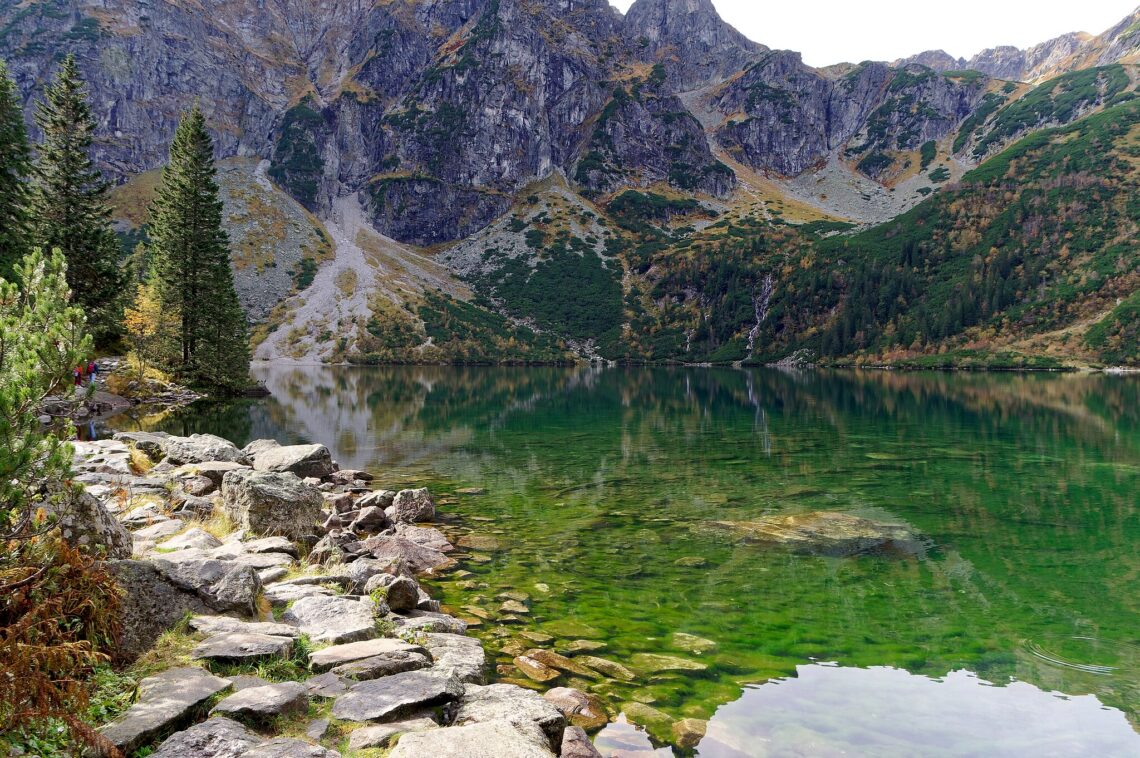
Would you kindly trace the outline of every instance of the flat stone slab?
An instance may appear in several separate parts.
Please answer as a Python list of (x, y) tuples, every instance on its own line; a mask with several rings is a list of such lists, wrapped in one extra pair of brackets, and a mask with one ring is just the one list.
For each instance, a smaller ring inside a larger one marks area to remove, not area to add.
[(485, 682), (486, 656), (483, 646), (477, 638), (447, 633), (427, 633), (423, 635), (424, 644), (434, 661), (433, 670), (446, 675), (451, 675), (466, 683), (481, 684)]
[(212, 636), (195, 647), (190, 656), (195, 659), (207, 659), (222, 662), (243, 662), (263, 658), (285, 658), (290, 655), (294, 641), (291, 637), (235, 632), (229, 632)]
[(155, 541), (175, 535), (182, 531), (186, 525), (180, 519), (167, 519), (142, 528), (132, 532), (132, 536), (139, 540), (151, 540)]
[(426, 653), (398, 651), (383, 654), (339, 665), (331, 670), (336, 675), (357, 681), (363, 681), (375, 679), (403, 672), (424, 669), (432, 666), (432, 660)]
[(516, 725), (504, 720), (404, 734), (387, 758), (505, 758), (551, 758), (555, 755), (546, 745), (546, 737), (538, 727), (532, 724)]
[(227, 616), (195, 616), (189, 621), (190, 629), (208, 635), (215, 635), (227, 633), (244, 633), (296, 638), (300, 636), (301, 632), (298, 628), (287, 624), (268, 622), (247, 622)]
[(369, 748), (380, 748), (387, 747), (394, 737), (408, 733), (424, 731), (439, 728), (438, 724), (428, 718), (419, 718), (380, 725), (365, 727), (355, 730), (350, 734), (348, 746), (350, 750), (361, 750)]
[(467, 623), (457, 618), (446, 614), (428, 611), (421, 611), (415, 610), (402, 615), (392, 614), (387, 617), (399, 631), (444, 633), (462, 635), (467, 631)]
[[(332, 715), (337, 718), (354, 721), (382, 721), (396, 719), (418, 709), (454, 701), (463, 694), (463, 686), (457, 679), (437, 676), (424, 671), (411, 671), (360, 683), (353, 686), (333, 704)], [(420, 755), (433, 755), (429, 752)]]
[(304, 597), (296, 601), (284, 614), (283, 620), (296, 626), (314, 642), (335, 644), (365, 640), (376, 636), (377, 632), (374, 613), (375, 603), (369, 598), (356, 599), (342, 596), (328, 597)]
[(262, 742), (262, 738), (235, 721), (222, 717), (214, 717), (175, 734), (164, 741), (156, 752), (152, 753), (150, 758), (238, 758), (248, 750)]
[(207, 550), (218, 547), (222, 544), (217, 538), (200, 528), (192, 528), (183, 533), (158, 543), (158, 550), (180, 550), (189, 548)]
[(272, 536), (249, 541), (242, 544), (246, 552), (258, 554), (263, 553), (283, 553), (291, 556), (297, 558), (299, 554), (296, 545), (286, 538), (279, 536)]
[(538, 726), (547, 739), (546, 747), (552, 751), (560, 748), (567, 721), (562, 712), (551, 702), (534, 691), (511, 684), (498, 683), (487, 686), (468, 686), (462, 698), (454, 722), (455, 726), (504, 720), (516, 725), (531, 723)]
[(264, 597), (275, 607), (287, 605), (288, 603), (311, 597), (331, 597), (335, 595), (334, 590), (318, 585), (299, 585), (279, 582), (263, 588)]
[(423, 654), (427, 652), (424, 648), (393, 638), (379, 638), (332, 646), (315, 652), (310, 655), (310, 666), (313, 671), (322, 672), (343, 664), (383, 655), (398, 653), (418, 653)]
[(308, 705), (308, 690), (301, 682), (288, 681), (257, 687), (243, 689), (225, 698), (211, 711), (211, 715), (221, 715), (263, 721), (277, 716), (305, 711)]
[(282, 737), (270, 740), (261, 744), (242, 754), (240, 758), (341, 758), (341, 754), (335, 750), (327, 749), (321, 746), (308, 743), (298, 739)]
[(217, 694), (231, 688), (231, 683), (202, 669), (193, 667), (180, 667), (143, 679), (140, 685), (140, 699), (115, 721), (100, 728), (101, 734), (126, 753), (130, 754), (162, 733), (178, 726), (198, 706)]
[(332, 699), (340, 696), (348, 691), (348, 683), (334, 672), (327, 672), (307, 679), (304, 683), (310, 695), (327, 699)]

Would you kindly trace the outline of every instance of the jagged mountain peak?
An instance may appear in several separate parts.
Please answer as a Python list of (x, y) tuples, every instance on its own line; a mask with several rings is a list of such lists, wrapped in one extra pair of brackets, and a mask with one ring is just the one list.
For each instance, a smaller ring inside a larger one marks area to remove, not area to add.
[(691, 90), (725, 79), (744, 67), (768, 48), (750, 40), (722, 19), (710, 0), (636, 0), (624, 17), (623, 26), (627, 37), (634, 44), (636, 53), (644, 60), (666, 64), (670, 84), (677, 90)]
[(1120, 22), (1100, 35), (1093, 35), (1086, 32), (1070, 32), (1025, 49), (1007, 45), (989, 48), (980, 52), (969, 59), (953, 57), (941, 50), (925, 51), (916, 55), (895, 61), (892, 65), (901, 66), (910, 63), (920, 63), (938, 71), (947, 71), (957, 69), (973, 69), (997, 78), (1019, 81), (1036, 82), (1078, 69), (1121, 62), (1128, 63), (1140, 60), (1140, 6)]

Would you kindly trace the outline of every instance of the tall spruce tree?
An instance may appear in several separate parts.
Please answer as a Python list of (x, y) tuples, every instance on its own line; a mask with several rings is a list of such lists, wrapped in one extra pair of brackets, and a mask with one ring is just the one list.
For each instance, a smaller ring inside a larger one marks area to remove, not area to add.
[(55, 79), (45, 93), (45, 100), (38, 104), (35, 119), (43, 134), (33, 173), (32, 199), (30, 207), (34, 243), (48, 249), (60, 248), (66, 258), (68, 283), (73, 293), (73, 302), (84, 309), (92, 333), (98, 345), (108, 345), (121, 334), (123, 276), (119, 264), (123, 251), (111, 227), (106, 195), (109, 187), (90, 157), (95, 125), (74, 57), (69, 55), (63, 62)]
[(30, 151), (24, 122), (19, 93), (9, 75), (5, 62), (0, 59), (0, 277), (10, 276), (14, 272), (16, 265), (28, 251), (28, 220), (26, 211), (27, 193), (26, 180), (30, 171)]
[(151, 254), (163, 304), (177, 314), (181, 351), (176, 374), (189, 383), (232, 393), (248, 385), (250, 358), (247, 321), (237, 299), (230, 262), (228, 237), (222, 227), (222, 204), (218, 197), (212, 142), (197, 104), (182, 119), (176, 131), (162, 179), (150, 211)]

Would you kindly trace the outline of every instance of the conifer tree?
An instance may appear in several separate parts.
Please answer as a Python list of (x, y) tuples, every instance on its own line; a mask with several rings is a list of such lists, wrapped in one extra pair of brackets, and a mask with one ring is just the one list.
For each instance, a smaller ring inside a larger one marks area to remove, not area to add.
[(30, 170), (30, 154), (19, 94), (14, 83), (10, 78), (4, 61), (0, 59), (0, 276), (9, 276), (27, 251), (28, 243), (27, 237), (28, 229), (26, 210), (26, 179)]
[(96, 343), (105, 345), (121, 335), (121, 321), (123, 278), (119, 266), (122, 250), (110, 224), (110, 212), (106, 199), (108, 186), (90, 157), (95, 125), (74, 57), (68, 55), (37, 109), (35, 119), (43, 134), (33, 173), (33, 189), (30, 213), (34, 227), (34, 243), (49, 249), (59, 248), (66, 258), (68, 282), (73, 294), (73, 302), (83, 308)]
[(237, 298), (230, 262), (228, 237), (222, 227), (222, 204), (218, 197), (212, 142), (197, 104), (182, 119), (176, 131), (162, 179), (150, 212), (151, 253), (163, 305), (177, 315), (180, 351), (176, 373), (191, 384), (234, 392), (248, 385), (250, 355), (246, 320)]

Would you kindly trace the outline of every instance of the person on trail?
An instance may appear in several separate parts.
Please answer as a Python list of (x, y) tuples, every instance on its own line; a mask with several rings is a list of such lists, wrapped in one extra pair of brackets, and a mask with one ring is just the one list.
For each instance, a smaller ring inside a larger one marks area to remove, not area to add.
[(94, 385), (98, 371), (96, 362), (93, 360), (88, 363), (87, 367), (87, 371), (90, 385)]
[(83, 366), (77, 366), (73, 372), (74, 378), (74, 383), (76, 387), (81, 387), (83, 378)]

